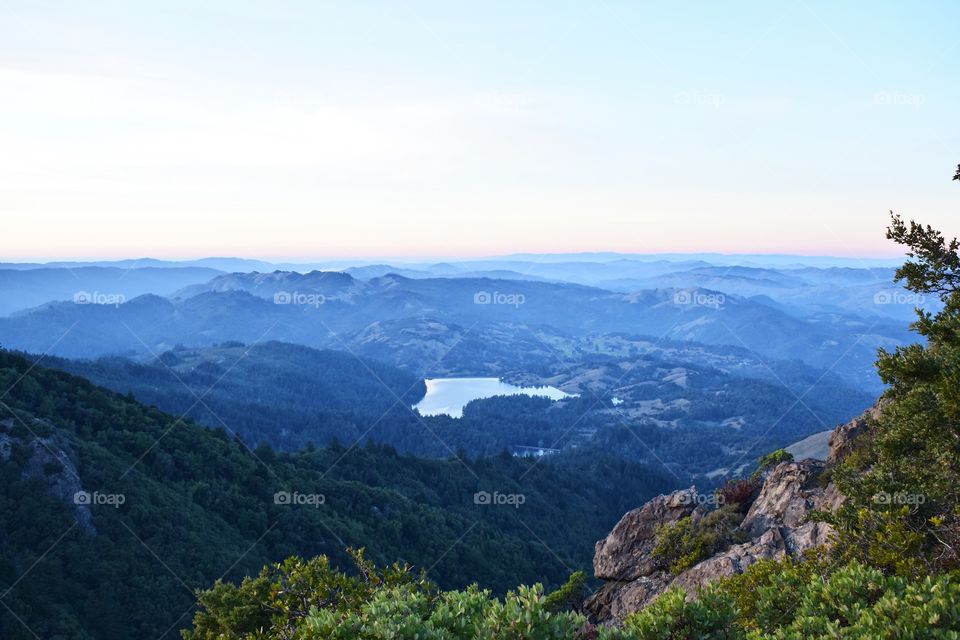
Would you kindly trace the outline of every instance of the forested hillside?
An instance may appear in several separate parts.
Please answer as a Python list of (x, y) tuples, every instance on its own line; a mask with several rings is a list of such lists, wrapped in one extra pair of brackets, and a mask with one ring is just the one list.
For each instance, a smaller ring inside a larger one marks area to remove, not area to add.
[(631, 504), (671, 487), (674, 480), (662, 471), (601, 457), (573, 468), (507, 456), (475, 460), (464, 457), (430, 460), (402, 456), (383, 446), (317, 448), (295, 453), (277, 453), (265, 446), (252, 451), (222, 429), (205, 428), (8, 352), (0, 352), (0, 386), (5, 417), (0, 424), (0, 561), (0, 637), (21, 640), (35, 637), (71, 639), (173, 638), (192, 616), (193, 591), (221, 577), (234, 580), (290, 555), (327, 555), (336, 566), (348, 566), (347, 547), (366, 547), (367, 558), (382, 565), (404, 560), (424, 569), (442, 586), (459, 587), (475, 582), (500, 592), (520, 582), (560, 583), (572, 570), (589, 567), (590, 545)]
[(184, 415), (212, 428), (226, 427), (253, 448), (264, 442), (279, 450), (295, 451), (311, 443), (322, 447), (336, 440), (348, 445), (359, 440), (391, 445), (401, 452), (442, 459), (461, 449), (472, 457), (495, 455), (521, 447), (562, 449), (573, 456), (614, 455), (667, 468), (684, 481), (703, 474), (726, 475), (764, 452), (784, 446), (850, 418), (872, 404), (873, 396), (843, 385), (836, 377), (796, 362), (764, 362), (746, 350), (680, 343), (656, 343), (653, 339), (619, 335), (580, 341), (556, 340), (556, 351), (570, 350), (564, 361), (545, 355), (516, 378), (534, 385), (550, 382), (580, 394), (560, 402), (520, 396), (487, 398), (468, 403), (462, 418), (417, 415), (409, 408), (424, 395), (424, 383), (409, 371), (343, 351), (323, 350), (273, 341), (253, 344), (227, 343), (205, 348), (179, 346), (143, 363), (116, 356), (89, 361), (44, 357), (44, 364), (69, 371), (177, 416)]
[[(408, 407), (424, 397), (424, 382), (409, 372), (369, 359), (362, 359), (343, 351), (317, 350), (305, 346), (271, 341), (249, 345), (229, 342), (206, 348), (177, 347), (144, 364), (118, 356), (91, 361), (45, 357), (45, 364), (75, 373), (120, 393), (131, 392), (138, 401), (178, 416), (184, 415), (210, 427), (226, 427), (252, 447), (265, 443), (279, 450), (296, 451), (311, 443), (321, 447), (336, 439), (349, 444), (365, 437), (388, 444), (397, 440), (397, 432), (417, 426), (409, 416)], [(440, 457), (451, 454), (446, 449)]]

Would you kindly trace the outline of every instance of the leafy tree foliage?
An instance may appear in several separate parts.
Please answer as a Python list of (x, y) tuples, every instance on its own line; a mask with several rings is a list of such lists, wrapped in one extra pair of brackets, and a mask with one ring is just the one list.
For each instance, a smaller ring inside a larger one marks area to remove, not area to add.
[(735, 628), (737, 612), (730, 597), (715, 590), (710, 590), (702, 594), (696, 602), (688, 602), (687, 593), (678, 587), (665, 592), (647, 609), (627, 619), (624, 634), (617, 634), (621, 640), (672, 640), (676, 638), (700, 638), (714, 640), (733, 640), (739, 637)]
[(684, 591), (678, 588), (669, 591), (644, 610), (628, 618), (622, 640), (670, 640), (678, 638), (706, 638), (718, 640), (788, 640), (842, 638), (853, 640), (869, 640), (909, 638), (957, 638), (960, 634), (960, 579), (955, 575), (928, 576), (914, 580), (885, 575), (882, 571), (854, 562), (822, 575), (823, 566), (815, 561), (802, 562), (765, 560), (751, 566), (742, 574), (712, 585), (702, 592), (696, 601), (690, 601)]
[[(252, 640), (295, 639), (381, 640), (426, 638), (450, 640), (465, 638), (514, 639), (567, 639), (575, 636), (584, 623), (581, 616), (556, 612), (558, 605), (571, 595), (567, 587), (545, 597), (542, 586), (522, 587), (509, 593), (501, 600), (473, 584), (464, 590), (441, 591), (422, 575), (415, 575), (409, 567), (396, 565), (384, 571), (379, 570), (364, 559), (362, 552), (353, 552), (356, 573), (349, 574), (336, 570), (325, 557), (304, 561), (296, 558), (265, 568), (257, 578), (244, 580), (239, 586), (221, 582), (199, 596), (201, 608), (195, 616), (193, 629), (183, 632), (183, 640)], [(574, 589), (583, 589), (581, 572), (568, 583)]]
[(946, 241), (940, 232), (913, 222), (907, 224), (895, 215), (887, 235), (908, 247), (910, 259), (897, 273), (916, 294), (936, 293), (943, 300), (943, 308), (936, 313), (918, 311), (918, 321), (912, 326), (926, 341), (889, 352), (882, 349), (877, 367), (888, 388), (877, 419), (871, 423), (867, 433), (857, 441), (858, 447), (833, 474), (840, 489), (852, 499), (837, 515), (828, 518), (840, 531), (837, 553), (844, 559), (856, 559), (898, 574), (913, 575), (960, 567), (960, 485), (957, 481), (960, 470), (960, 279), (960, 259), (957, 240)]
[(913, 221), (906, 223), (902, 217), (891, 212), (891, 224), (887, 231), (887, 237), (908, 248), (907, 256), (911, 259), (898, 269), (895, 276), (897, 280), (903, 280), (909, 290), (919, 293), (934, 293), (947, 298), (960, 287), (960, 257), (957, 252), (960, 244), (956, 238), (947, 241), (941, 232)]
[(777, 449), (761, 457), (758, 461), (758, 465), (752, 476), (755, 479), (759, 478), (765, 472), (781, 463), (792, 461), (795, 457), (790, 453), (783, 449)]

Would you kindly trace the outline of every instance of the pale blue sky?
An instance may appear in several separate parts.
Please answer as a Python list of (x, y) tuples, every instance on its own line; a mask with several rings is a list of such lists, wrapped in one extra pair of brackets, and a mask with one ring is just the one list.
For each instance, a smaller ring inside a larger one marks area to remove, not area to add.
[(0, 236), (0, 259), (230, 255), (273, 258), (352, 256), (478, 256), (524, 251), (707, 251), (878, 256), (895, 252), (882, 235), (889, 208), (957, 233), (960, 185), (949, 180), (960, 158), (959, 3), (791, 2), (724, 3), (528, 2), (52, 2), (0, 1), (0, 208), (6, 232)]

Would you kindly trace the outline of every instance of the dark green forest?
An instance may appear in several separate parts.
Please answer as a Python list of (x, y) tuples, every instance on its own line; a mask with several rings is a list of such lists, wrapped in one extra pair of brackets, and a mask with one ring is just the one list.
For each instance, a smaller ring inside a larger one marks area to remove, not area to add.
[[(500, 593), (521, 582), (561, 583), (571, 571), (590, 568), (591, 541), (603, 536), (623, 512), (655, 494), (675, 487), (676, 480), (662, 470), (604, 456), (570, 465), (511, 457), (424, 459), (399, 454), (391, 447), (372, 443), (350, 449), (342, 444), (284, 454), (264, 445), (253, 450), (223, 429), (206, 428), (9, 352), (0, 352), (0, 388), (8, 389), (0, 405), (6, 416), (0, 423), (0, 595), (0, 638), (33, 639), (29, 629), (47, 639), (174, 637), (193, 615), (194, 591), (221, 577), (232, 581), (291, 555), (326, 555), (338, 568), (351, 566), (345, 549), (363, 546), (370, 561), (380, 564), (407, 562), (426, 569), (436, 583), (450, 588), (476, 583)], [(522, 497), (522, 504), (478, 501), (477, 492)], [(94, 496), (85, 504), (75, 504), (78, 490)]]

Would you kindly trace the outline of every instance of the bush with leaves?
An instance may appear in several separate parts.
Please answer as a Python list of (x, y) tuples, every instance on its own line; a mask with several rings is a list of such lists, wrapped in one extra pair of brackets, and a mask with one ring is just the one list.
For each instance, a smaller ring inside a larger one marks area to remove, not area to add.
[(747, 479), (728, 480), (720, 487), (715, 491), (719, 504), (729, 506), (743, 513), (747, 512), (755, 499), (761, 484), (759, 478), (752, 477)]
[(759, 458), (757, 468), (753, 473), (751, 479), (758, 479), (767, 471), (784, 462), (789, 462), (794, 460), (794, 455), (783, 449), (777, 449)]
[(586, 620), (579, 614), (557, 611), (574, 592), (583, 588), (584, 575), (578, 572), (552, 599), (544, 595), (543, 586), (522, 587), (508, 593), (502, 600), (474, 585), (464, 590), (442, 591), (404, 566), (397, 565), (381, 571), (365, 560), (362, 551), (352, 552), (356, 572), (349, 574), (335, 569), (324, 555), (307, 561), (295, 557), (264, 569), (258, 577), (245, 579), (239, 586), (220, 582), (198, 596), (200, 610), (195, 614), (192, 630), (182, 632), (184, 640), (366, 640), (416, 639), (455, 640), (462, 638), (556, 640), (575, 638)]
[(678, 574), (716, 553), (725, 549), (732, 543), (745, 541), (746, 534), (735, 530), (744, 517), (735, 505), (725, 505), (697, 519), (688, 516), (662, 526), (658, 529), (653, 555), (674, 574)]
[(183, 631), (184, 640), (254, 640), (295, 637), (302, 623), (317, 610), (324, 610), (335, 616), (344, 616), (361, 608), (381, 591), (402, 589), (412, 594), (430, 595), (435, 589), (422, 574), (418, 576), (405, 566), (396, 565), (381, 571), (366, 560), (362, 550), (348, 550), (355, 564), (355, 573), (348, 574), (333, 567), (325, 555), (308, 560), (292, 557), (281, 563), (265, 567), (256, 578), (245, 578), (240, 585), (217, 581), (212, 588), (198, 594), (198, 602), (201, 608), (194, 617), (193, 630)]
[(631, 616), (626, 621), (624, 638), (634, 640), (672, 640), (676, 639), (733, 640), (742, 637), (735, 623), (737, 614), (733, 598), (719, 590), (709, 589), (701, 593), (698, 600), (688, 600), (687, 594), (683, 589), (675, 587), (662, 594), (654, 603), (642, 611)]
[[(873, 640), (903, 638), (960, 638), (960, 580), (954, 575), (927, 576), (914, 580), (886, 575), (880, 570), (857, 563), (851, 563), (836, 570), (826, 578), (814, 576), (799, 584), (789, 584), (789, 590), (783, 590), (784, 584), (799, 573), (787, 574), (787, 580), (777, 573), (772, 573), (768, 586), (759, 593), (757, 618), (760, 628), (747, 634), (748, 640), (810, 638), (844, 638), (852, 640)], [(789, 616), (776, 617), (783, 613), (783, 604), (790, 604)]]
[(502, 600), (491, 597), (491, 593), (473, 586), (465, 590), (443, 592), (433, 597), (408, 585), (376, 591), (371, 598), (357, 609), (341, 614), (329, 609), (315, 609), (303, 623), (298, 635), (292, 636), (302, 640), (376, 640), (413, 639), (457, 640), (465, 638), (544, 640), (568, 640), (576, 637), (585, 620), (580, 616), (570, 613), (552, 613), (546, 606), (542, 586), (520, 587)]
[(949, 574), (912, 579), (886, 575), (881, 571), (855, 562), (833, 569), (823, 556), (798, 561), (787, 559), (779, 561), (765, 560), (750, 566), (744, 573), (715, 583), (700, 592), (695, 600), (679, 587), (668, 590), (651, 605), (627, 618), (623, 631), (609, 633), (610, 640), (662, 640), (685, 639), (722, 640), (790, 640), (825, 639), (868, 640), (910, 638), (960, 639), (960, 576)]
[(586, 575), (583, 571), (576, 571), (571, 575), (566, 583), (556, 590), (546, 596), (545, 603), (547, 610), (556, 612), (565, 611), (579, 611), (586, 594), (586, 584), (587, 580)]

